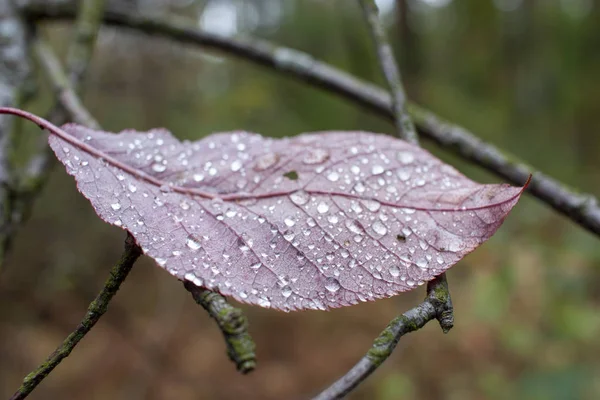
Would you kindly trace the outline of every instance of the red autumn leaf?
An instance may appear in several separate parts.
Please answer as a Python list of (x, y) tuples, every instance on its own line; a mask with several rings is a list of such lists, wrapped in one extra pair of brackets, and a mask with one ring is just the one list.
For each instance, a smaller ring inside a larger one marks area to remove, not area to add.
[(493, 235), (522, 193), (522, 189), (505, 185), (480, 185), (468, 179), (424, 150), (389, 136), (363, 132), (320, 132), (278, 140), (244, 132), (219, 133), (195, 142), (180, 142), (166, 130), (158, 129), (147, 132), (126, 131), (116, 134), (91, 130), (77, 125), (70, 124), (63, 127), (67, 134), (81, 141), (84, 146), (51, 134), (49, 142), (57, 156), (76, 179), (79, 190), (92, 204), (101, 219), (131, 232), (145, 253), (175, 276), (233, 297), (240, 301), (283, 310), (324, 309), (392, 296), (420, 285), (440, 274)]

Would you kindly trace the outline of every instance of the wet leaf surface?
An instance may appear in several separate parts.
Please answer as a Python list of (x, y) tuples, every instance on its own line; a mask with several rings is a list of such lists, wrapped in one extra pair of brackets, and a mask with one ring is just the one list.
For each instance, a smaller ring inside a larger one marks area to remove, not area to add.
[(522, 189), (505, 185), (481, 185), (468, 179), (424, 150), (388, 136), (362, 132), (320, 132), (283, 139), (272, 139), (245, 132), (219, 133), (195, 142), (180, 142), (167, 131), (158, 129), (147, 132), (125, 131), (118, 134), (95, 131), (71, 123), (62, 128), (80, 141), (71, 143), (55, 135), (50, 136), (50, 145), (102, 219), (131, 232), (145, 253), (176, 277), (215, 290), (244, 302), (283, 310), (320, 309), (345, 306), (394, 295), (414, 288), (442, 273), (494, 234), (522, 193)]

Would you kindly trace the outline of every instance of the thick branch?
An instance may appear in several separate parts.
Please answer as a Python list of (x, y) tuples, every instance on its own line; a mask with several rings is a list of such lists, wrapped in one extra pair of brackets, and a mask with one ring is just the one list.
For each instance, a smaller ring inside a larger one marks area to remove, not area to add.
[(341, 399), (375, 371), (392, 353), (400, 339), (405, 335), (420, 329), (437, 317), (446, 333), (452, 327), (453, 323), (451, 308), (451, 301), (447, 283), (444, 274), (428, 283), (427, 296), (424, 302), (392, 320), (376, 339), (366, 355), (343, 376), (319, 394), (312, 400), (320, 400)]
[(393, 110), (397, 132), (399, 137), (411, 143), (418, 144), (418, 139), (416, 129), (408, 113), (406, 106), (406, 95), (401, 81), (399, 68), (398, 67), (381, 21), (378, 15), (378, 10), (374, 0), (359, 0), (376, 47), (381, 68), (386, 79), (390, 90)]
[[(394, 119), (391, 97), (381, 88), (361, 81), (342, 71), (317, 60), (305, 53), (253, 39), (235, 39), (203, 32), (184, 20), (173, 18), (168, 20), (144, 17), (124, 9), (116, 3), (109, 2), (104, 19), (105, 23), (139, 30), (146, 33), (159, 35), (183, 42), (219, 50), (276, 70), (285, 74), (336, 94), (368, 108), (389, 119)], [(448, 123), (431, 112), (409, 103), (408, 110), (416, 124), (420, 134), (467, 160), (475, 163), (517, 185), (521, 185), (533, 174), (528, 192), (593, 233), (600, 235), (600, 209), (594, 196), (581, 193), (530, 167), (516, 158), (481, 140), (462, 127)], [(69, 0), (54, 0), (49, 2), (38, 0), (24, 0), (24, 9), (33, 19), (51, 19), (72, 18), (74, 14), (73, 2)]]
[(125, 244), (125, 250), (120, 260), (111, 270), (110, 275), (102, 290), (95, 299), (89, 306), (85, 316), (79, 325), (48, 358), (47, 360), (25, 378), (22, 385), (19, 389), (11, 398), (11, 400), (18, 400), (26, 398), (36, 387), (63, 359), (67, 357), (78, 343), (91, 329), (106, 311), (109, 303), (118, 290), (130, 271), (134, 263), (141, 254), (141, 250), (136, 244), (132, 236), (128, 235)]
[(256, 365), (255, 344), (252, 339), (247, 330), (248, 326), (248, 321), (241, 309), (231, 306), (224, 297), (219, 294), (204, 288), (199, 287), (188, 281), (184, 281), (184, 286), (192, 295), (195, 301), (205, 309), (216, 322), (220, 329), (224, 337), (227, 347), (227, 352), (229, 357), (236, 365), (238, 370), (244, 374), (253, 371)]

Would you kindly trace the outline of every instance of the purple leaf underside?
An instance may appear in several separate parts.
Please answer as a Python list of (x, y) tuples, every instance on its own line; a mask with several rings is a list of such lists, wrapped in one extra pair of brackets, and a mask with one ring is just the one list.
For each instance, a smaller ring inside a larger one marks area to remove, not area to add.
[(62, 128), (94, 150), (96, 154), (52, 134), (49, 139), (50, 145), (102, 219), (131, 232), (145, 253), (173, 275), (244, 302), (286, 311), (340, 307), (391, 296), (414, 288), (442, 273), (494, 234), (524, 190), (504, 184), (484, 185), (473, 182), (423, 149), (385, 135), (363, 132), (326, 132), (305, 134), (292, 138), (272, 139), (245, 132), (218, 133), (195, 142), (180, 142), (166, 130), (156, 129), (148, 132), (126, 131), (116, 134), (92, 130), (70, 123)]

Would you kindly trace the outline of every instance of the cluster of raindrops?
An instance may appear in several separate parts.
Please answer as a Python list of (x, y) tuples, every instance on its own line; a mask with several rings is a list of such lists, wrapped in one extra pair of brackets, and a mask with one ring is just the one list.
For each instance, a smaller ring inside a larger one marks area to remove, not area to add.
[[(132, 131), (114, 135), (73, 126), (70, 133), (108, 155), (100, 159), (53, 136), (51, 144), (71, 175), (75, 176), (81, 191), (90, 200), (101, 217), (112, 224), (129, 230), (148, 255), (175, 276), (251, 303), (286, 310), (338, 307), (389, 296), (417, 287), (445, 270), (494, 233), (510, 207), (470, 210), (470, 205), (479, 205), (495, 196), (422, 150), (395, 139), (367, 133), (333, 132), (276, 140), (242, 132), (217, 134), (196, 142), (179, 142), (166, 131), (156, 130), (146, 133)], [(121, 170), (111, 159), (128, 166), (129, 170)]]

